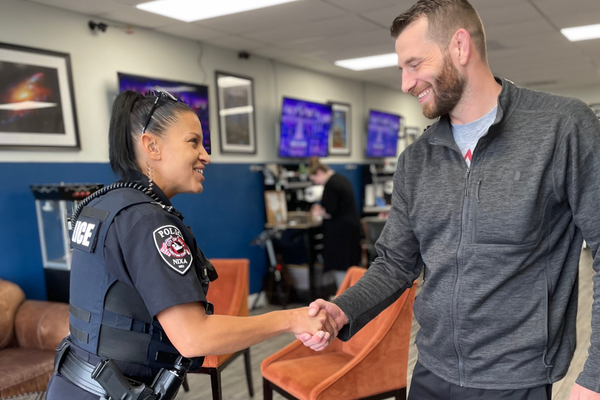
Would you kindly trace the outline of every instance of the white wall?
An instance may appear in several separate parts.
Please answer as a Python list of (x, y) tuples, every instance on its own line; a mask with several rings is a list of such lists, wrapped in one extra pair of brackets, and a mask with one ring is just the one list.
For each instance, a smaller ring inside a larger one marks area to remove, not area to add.
[[(197, 62), (201, 45), (196, 42), (136, 27), (132, 35), (111, 26), (106, 33), (92, 33), (87, 25), (89, 17), (39, 4), (16, 0), (1, 0), (0, 5), (0, 42), (33, 47), (67, 53), (71, 56), (81, 151), (28, 151), (0, 150), (0, 161), (45, 162), (108, 162), (107, 136), (111, 104), (118, 91), (117, 72), (205, 84), (209, 85), (210, 119), (213, 148), (212, 162), (231, 163), (257, 163), (277, 160), (276, 135), (282, 95), (320, 102), (334, 100), (352, 104), (352, 157), (330, 157), (324, 162), (343, 163), (364, 163), (364, 142), (367, 111), (372, 108), (404, 115), (407, 125), (423, 128), (430, 123), (422, 115), (418, 103), (413, 99), (395, 90), (334, 77), (278, 63), (259, 57), (252, 57), (248, 60), (239, 60), (236, 52), (204, 44), (201, 64), (206, 73), (206, 77)], [(219, 149), (214, 70), (240, 74), (254, 78), (256, 107), (257, 155), (221, 154)]]
[(553, 93), (565, 96), (574, 97), (579, 99), (583, 101), (588, 104), (600, 103), (600, 86), (593, 86), (591, 87), (587, 86), (585, 87), (579, 87), (567, 89), (557, 90), (552, 91)]

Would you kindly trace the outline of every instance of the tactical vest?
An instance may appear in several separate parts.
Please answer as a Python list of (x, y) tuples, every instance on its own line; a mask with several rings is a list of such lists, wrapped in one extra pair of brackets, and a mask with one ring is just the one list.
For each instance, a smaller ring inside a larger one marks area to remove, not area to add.
[[(115, 189), (108, 195), (101, 196), (82, 208), (76, 224), (73, 229), (72, 241), (73, 251), (70, 292), (70, 335), (72, 343), (84, 350), (102, 358), (145, 365), (151, 368), (171, 368), (179, 353), (169, 341), (159, 322), (150, 315), (141, 297), (135, 289), (117, 280), (106, 268), (103, 249), (108, 230), (115, 217), (122, 209), (144, 203), (151, 203), (164, 209), (167, 207), (152, 199), (142, 191), (130, 188)], [(187, 273), (197, 273), (205, 293), (208, 289), (209, 275), (207, 268), (214, 269), (198, 248), (191, 232), (187, 229), (181, 229), (184, 239), (196, 253), (194, 257), (195, 270)], [(197, 358), (191, 369), (197, 369), (204, 358)], [(207, 303), (207, 314), (211, 311)]]

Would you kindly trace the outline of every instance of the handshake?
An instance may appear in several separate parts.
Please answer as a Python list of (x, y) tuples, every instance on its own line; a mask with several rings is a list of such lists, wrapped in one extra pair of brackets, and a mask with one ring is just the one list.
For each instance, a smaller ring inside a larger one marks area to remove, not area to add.
[(339, 331), (349, 321), (346, 315), (336, 304), (319, 299), (310, 304), (308, 308), (303, 308), (294, 310), (294, 314), (295, 318), (292, 330), (298, 340), (300, 340), (306, 346), (316, 351), (321, 351), (336, 337)]

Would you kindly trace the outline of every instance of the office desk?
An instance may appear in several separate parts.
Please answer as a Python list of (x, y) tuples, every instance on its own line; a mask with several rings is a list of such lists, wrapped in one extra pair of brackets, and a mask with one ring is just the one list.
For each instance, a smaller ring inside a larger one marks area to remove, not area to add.
[(322, 233), (321, 231), (322, 221), (315, 221), (299, 223), (295, 223), (292, 221), (291, 223), (283, 224), (274, 224), (266, 223), (264, 227), (268, 229), (291, 230), (302, 230), (304, 235), (304, 239), (306, 246), (308, 264), (309, 280), (309, 301), (313, 301), (318, 297), (315, 289), (314, 275), (314, 266), (318, 250), (322, 249), (322, 244), (317, 243), (322, 239)]

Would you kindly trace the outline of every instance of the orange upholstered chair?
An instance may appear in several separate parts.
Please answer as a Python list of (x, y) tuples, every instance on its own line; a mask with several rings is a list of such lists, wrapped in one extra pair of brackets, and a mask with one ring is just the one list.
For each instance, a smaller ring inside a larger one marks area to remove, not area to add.
[[(248, 316), (249, 268), (249, 259), (210, 259), (218, 274), (218, 279), (210, 284), (208, 295), (208, 299), (214, 306), (215, 314), (235, 316)], [(221, 378), (221, 371), (232, 361), (240, 355), (244, 354), (247, 382), (250, 396), (254, 396), (251, 374), (250, 349), (248, 348), (231, 354), (206, 356), (200, 372), (211, 375), (213, 399), (218, 400), (222, 399)]]
[[(273, 389), (289, 399), (314, 400), (382, 399), (394, 396), (398, 399), (406, 399), (407, 368), (414, 300), (417, 282), (397, 300), (347, 342), (334, 339), (324, 351), (316, 352), (304, 346), (300, 341), (296, 341), (264, 360), (261, 365), (264, 388), (264, 400), (271, 400)], [(345, 279), (338, 291), (338, 295), (359, 280), (366, 270), (362, 268), (352, 267), (348, 271)]]

